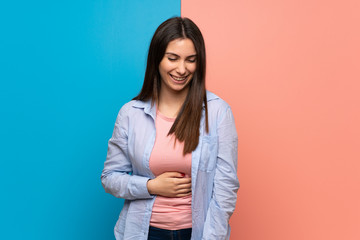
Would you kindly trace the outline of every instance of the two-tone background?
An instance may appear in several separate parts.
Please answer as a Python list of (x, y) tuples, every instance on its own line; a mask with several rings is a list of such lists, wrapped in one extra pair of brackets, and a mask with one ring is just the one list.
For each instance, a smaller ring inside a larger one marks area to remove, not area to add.
[(235, 116), (239, 138), (239, 153), (238, 174), (241, 186), (238, 195), (237, 208), (231, 220), (232, 240), (355, 240), (360, 239), (360, 81), (360, 3), (356, 0), (290, 0), (223, 0), (173, 0), (139, 1), (111, 0), (63, 1), (6, 1), (0, 4), (0, 179), (0, 239), (67, 239), (113, 239), (113, 228), (124, 201), (105, 193), (100, 182), (100, 175), (106, 155), (107, 146), (119, 108), (138, 93), (142, 84), (148, 46), (152, 35), (158, 25), (169, 17), (182, 15), (193, 19), (203, 32), (206, 41), (208, 61), (207, 87), (227, 101), (232, 107)]

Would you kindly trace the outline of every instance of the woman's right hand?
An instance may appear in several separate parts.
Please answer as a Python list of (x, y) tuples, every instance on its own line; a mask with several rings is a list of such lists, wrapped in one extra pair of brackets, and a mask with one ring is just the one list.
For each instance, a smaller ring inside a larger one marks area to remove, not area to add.
[(153, 179), (149, 180), (147, 183), (147, 187), (150, 194), (154, 195), (158, 195), (166, 197), (181, 197), (186, 196), (191, 194), (191, 178), (185, 177), (184, 178), (184, 174), (177, 172), (166, 172)]

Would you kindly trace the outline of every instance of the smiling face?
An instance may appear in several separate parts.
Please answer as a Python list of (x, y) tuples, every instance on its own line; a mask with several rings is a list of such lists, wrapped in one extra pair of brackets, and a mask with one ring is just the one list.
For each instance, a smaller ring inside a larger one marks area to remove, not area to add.
[(187, 93), (188, 89), (188, 84), (192, 79), (196, 69), (196, 51), (193, 43), (190, 39), (186, 38), (184, 39), (177, 39), (170, 41), (166, 49), (164, 56), (159, 65), (159, 70), (161, 78), (161, 91), (169, 91), (173, 93)]

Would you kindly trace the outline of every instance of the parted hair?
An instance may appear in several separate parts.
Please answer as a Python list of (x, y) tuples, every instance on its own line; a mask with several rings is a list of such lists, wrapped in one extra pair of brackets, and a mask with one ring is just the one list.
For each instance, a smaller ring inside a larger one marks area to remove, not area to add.
[(143, 85), (141, 91), (134, 99), (144, 101), (151, 99), (153, 105), (159, 98), (161, 83), (161, 79), (159, 71), (159, 65), (164, 56), (167, 46), (172, 40), (189, 38), (193, 43), (196, 51), (196, 70), (191, 81), (189, 83), (189, 90), (186, 98), (168, 134), (169, 135), (174, 134), (177, 140), (184, 143), (184, 149), (183, 154), (190, 153), (195, 150), (199, 142), (200, 128), (200, 122), (202, 114), (202, 108), (205, 107), (205, 131), (209, 131), (207, 104), (205, 83), (206, 61), (205, 45), (203, 37), (199, 29), (193, 21), (188, 18), (174, 17), (167, 20), (160, 25), (155, 32), (151, 41), (148, 53), (146, 70)]

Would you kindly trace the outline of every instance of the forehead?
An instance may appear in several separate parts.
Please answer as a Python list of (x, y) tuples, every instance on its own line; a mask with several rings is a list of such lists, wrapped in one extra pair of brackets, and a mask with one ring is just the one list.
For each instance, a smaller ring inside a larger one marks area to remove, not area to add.
[(186, 56), (195, 55), (196, 53), (196, 51), (193, 42), (188, 38), (184, 38), (186, 39), (177, 39), (170, 41), (166, 49), (166, 53), (173, 53), (180, 56)]

